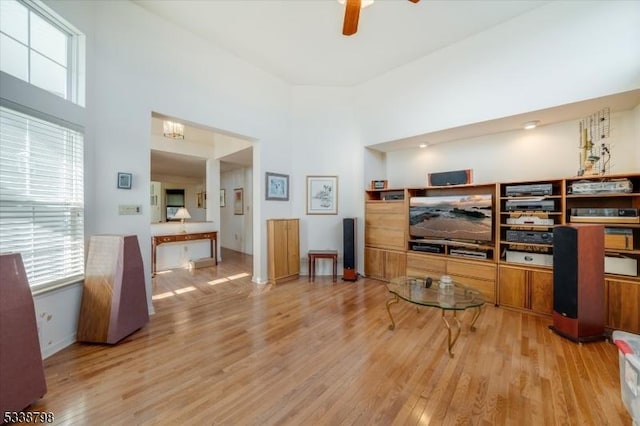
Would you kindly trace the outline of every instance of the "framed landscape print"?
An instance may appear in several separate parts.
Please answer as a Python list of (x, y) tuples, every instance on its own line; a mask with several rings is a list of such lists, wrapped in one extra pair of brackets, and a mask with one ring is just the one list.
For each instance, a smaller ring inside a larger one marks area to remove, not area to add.
[(288, 175), (266, 172), (266, 186), (265, 190), (266, 196), (266, 200), (270, 200), (289, 201), (289, 177)]
[(308, 215), (319, 214), (338, 214), (338, 180), (337, 176), (307, 176), (307, 205), (306, 209)]

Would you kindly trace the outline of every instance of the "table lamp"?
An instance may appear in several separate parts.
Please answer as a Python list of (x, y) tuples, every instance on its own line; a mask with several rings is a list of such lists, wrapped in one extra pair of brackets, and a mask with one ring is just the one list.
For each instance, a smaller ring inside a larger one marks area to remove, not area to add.
[(176, 213), (173, 217), (173, 219), (180, 219), (181, 221), (181, 225), (180, 232), (182, 233), (186, 233), (184, 222), (185, 219), (190, 219), (191, 217), (187, 209), (183, 207), (182, 207), (178, 209)]

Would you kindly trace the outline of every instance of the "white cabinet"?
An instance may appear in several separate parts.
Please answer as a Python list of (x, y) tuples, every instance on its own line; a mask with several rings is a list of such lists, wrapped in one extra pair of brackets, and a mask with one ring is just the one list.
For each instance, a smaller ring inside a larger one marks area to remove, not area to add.
[(151, 223), (158, 223), (162, 221), (162, 186), (161, 182), (151, 181), (150, 188), (150, 217)]

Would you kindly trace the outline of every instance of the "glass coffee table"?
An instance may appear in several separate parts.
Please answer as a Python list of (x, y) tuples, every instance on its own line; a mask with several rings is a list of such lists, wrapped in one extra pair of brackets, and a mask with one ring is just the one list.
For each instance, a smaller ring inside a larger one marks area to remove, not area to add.
[[(388, 329), (395, 330), (395, 323), (391, 313), (390, 306), (396, 303), (401, 299), (418, 306), (423, 306), (439, 308), (442, 312), (442, 318), (448, 331), (448, 354), (453, 357), (452, 349), (460, 334), (461, 324), (456, 315), (457, 311), (463, 311), (468, 309), (475, 308), (475, 312), (470, 327), (470, 331), (475, 331), (475, 324), (481, 312), (481, 308), (485, 302), (481, 293), (475, 290), (454, 282), (448, 288), (440, 289), (440, 281), (436, 279), (411, 277), (402, 276), (391, 280), (386, 286), (393, 297), (386, 302), (387, 311), (391, 321)], [(452, 324), (456, 329), (452, 338)], [(452, 315), (447, 318), (446, 312), (452, 312)]]

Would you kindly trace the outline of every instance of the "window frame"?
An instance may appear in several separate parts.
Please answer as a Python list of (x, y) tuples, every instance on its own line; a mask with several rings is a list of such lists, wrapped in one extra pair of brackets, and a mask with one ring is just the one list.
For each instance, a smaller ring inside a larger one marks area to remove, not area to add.
[[(85, 108), (86, 79), (86, 36), (70, 24), (60, 15), (38, 0), (18, 0), (21, 4), (25, 5), (28, 9), (40, 15), (45, 14), (47, 20), (65, 28), (74, 34), (71, 41), (72, 46), (67, 55), (70, 65), (67, 74), (72, 83), (67, 85), (68, 99), (0, 70), (0, 105), (9, 109), (31, 116), (36, 119), (44, 120), (82, 134), (83, 144), (82, 168), (84, 176), (82, 180), (84, 201), (82, 205), (84, 220), (84, 226), (80, 227), (85, 248), (87, 244), (86, 201), (88, 184), (86, 171), (88, 164), (91, 164), (88, 148), (90, 144), (87, 139), (85, 129), (88, 119), (87, 112)], [(35, 286), (30, 285), (31, 292), (35, 296), (68, 286), (80, 284), (84, 279), (84, 267), (81, 275), (69, 276), (65, 279), (58, 279)], [(82, 261), (84, 266), (86, 254), (83, 249)]]
[[(65, 68), (66, 80), (65, 96), (61, 97), (84, 107), (84, 83), (81, 78), (85, 73), (85, 35), (60, 17), (42, 2), (38, 0), (15, 0), (27, 9), (27, 45), (6, 33), (2, 32), (3, 35), (27, 48), (27, 83), (32, 85), (32, 70), (31, 51)], [(32, 46), (31, 34), (32, 22), (32, 13), (37, 15), (50, 25), (66, 35), (67, 42), (66, 63), (62, 64)], [(59, 95), (39, 86), (35, 86), (54, 94)]]

